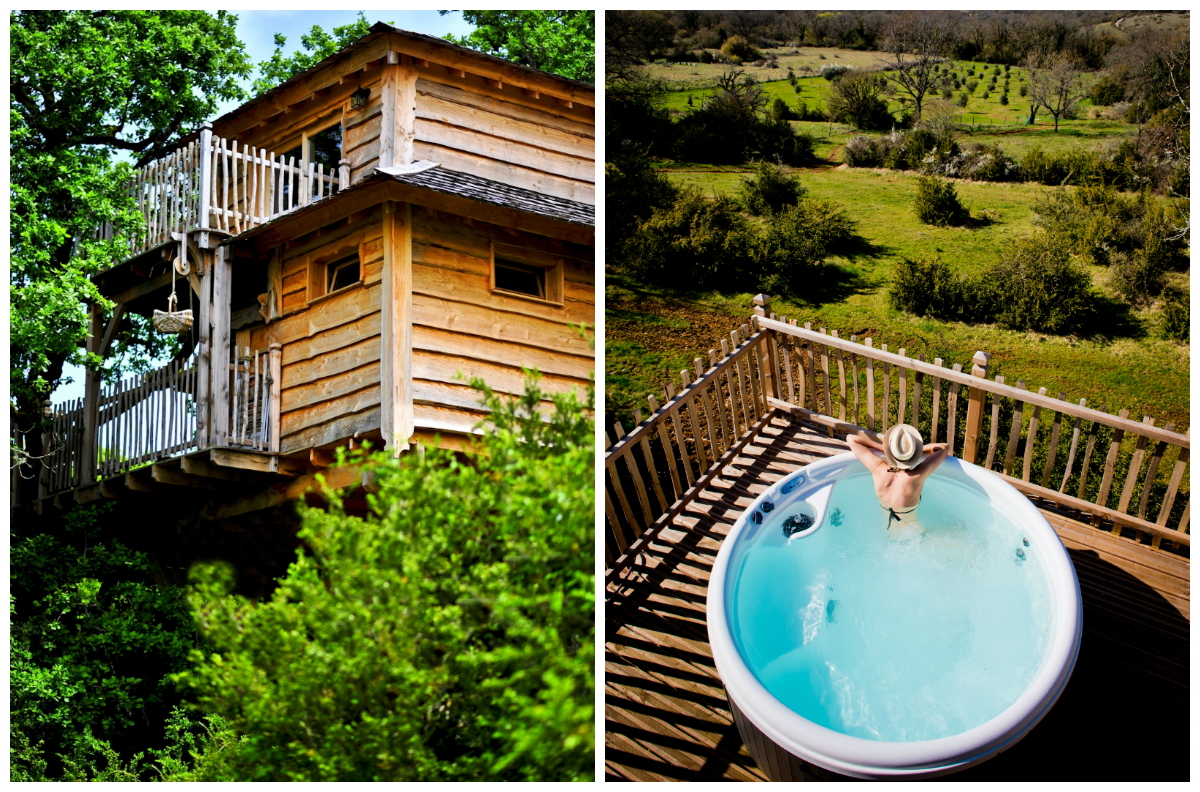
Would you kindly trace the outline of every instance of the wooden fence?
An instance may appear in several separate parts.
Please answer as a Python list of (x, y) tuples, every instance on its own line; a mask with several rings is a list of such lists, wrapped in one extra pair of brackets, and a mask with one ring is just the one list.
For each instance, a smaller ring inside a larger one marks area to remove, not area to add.
[[(96, 470), (89, 476), (89, 481), (118, 474), (145, 463), (197, 449), (197, 425), (195, 403), (197, 368), (194, 361), (177, 361), (159, 370), (146, 375), (136, 375), (102, 388), (98, 406)], [(73, 485), (78, 486), (90, 482), (80, 480)]]
[[(206, 124), (199, 138), (138, 170), (128, 188), (146, 222), (146, 235), (131, 246), (132, 256), (176, 240), (174, 235), (204, 229), (236, 235), (326, 197), (350, 184), (348, 161), (343, 159), (339, 169), (326, 169), (323, 164), (308, 163), (212, 135), (210, 126)], [(114, 231), (110, 223), (96, 230), (98, 238), (111, 239)]]
[(273, 373), (273, 363), (279, 363), (279, 354), (274, 351), (261, 350), (254, 353), (247, 346), (240, 355), (235, 352), (230, 365), (232, 377), (232, 395), (230, 403), (230, 432), (227, 445), (266, 451), (270, 449), (272, 436), (270, 416), (273, 388), (279, 377), (278, 373)]
[[(681, 391), (660, 408), (651, 397), (651, 414), (627, 434), (615, 425), (616, 442), (606, 456), (606, 560), (610, 566), (643, 531), (668, 523), (769, 420), (773, 412), (787, 413), (834, 433), (861, 432), (872, 436), (899, 422), (916, 425), (928, 442), (948, 442), (956, 456), (999, 473), (1028, 496), (1078, 511), (1085, 519), (1159, 548), (1163, 541), (1189, 546), (1190, 497), (1182, 489), (1190, 453), (1190, 437), (1171, 424), (1158, 428), (1151, 416), (1131, 421), (1127, 409), (1115, 415), (1045, 392), (1027, 390), (1024, 382), (1007, 385), (1004, 375), (988, 378), (989, 355), (979, 352), (966, 366), (907, 357), (903, 348), (894, 353), (870, 339), (848, 338), (770, 316), (762, 299), (753, 336), (717, 362), (711, 350), (708, 371), (682, 372)], [(693, 475), (693, 456), (700, 467)]]

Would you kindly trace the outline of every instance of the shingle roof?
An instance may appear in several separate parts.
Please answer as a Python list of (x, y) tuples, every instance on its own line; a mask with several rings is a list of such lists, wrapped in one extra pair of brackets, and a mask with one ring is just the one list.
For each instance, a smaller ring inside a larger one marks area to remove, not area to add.
[(434, 167), (419, 172), (395, 174), (380, 171), (379, 175), (414, 186), (547, 217), (579, 225), (595, 227), (595, 209), (592, 205), (552, 196), (505, 184), (468, 173), (453, 171), (440, 167)]

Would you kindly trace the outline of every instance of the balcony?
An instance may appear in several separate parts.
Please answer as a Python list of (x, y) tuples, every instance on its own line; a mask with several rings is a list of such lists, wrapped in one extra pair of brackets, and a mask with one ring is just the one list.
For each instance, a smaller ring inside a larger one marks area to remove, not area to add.
[[(323, 199), (349, 185), (349, 164), (344, 159), (337, 169), (246, 145), (213, 135), (209, 125), (205, 125), (198, 138), (138, 170), (127, 187), (146, 223), (146, 233), (130, 249), (130, 258), (179, 240), (190, 231), (213, 232), (234, 236)], [(111, 239), (113, 230), (109, 224), (96, 230), (96, 238)]]

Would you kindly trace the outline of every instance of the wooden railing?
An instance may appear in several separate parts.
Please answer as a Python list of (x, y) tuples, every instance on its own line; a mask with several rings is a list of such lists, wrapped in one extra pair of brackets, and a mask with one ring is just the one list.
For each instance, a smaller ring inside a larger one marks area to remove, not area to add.
[[(211, 126), (206, 124), (198, 139), (138, 170), (128, 188), (146, 222), (146, 234), (132, 245), (131, 256), (177, 240), (177, 235), (200, 229), (236, 235), (326, 197), (350, 184), (348, 160), (343, 160), (338, 170), (309, 162), (306, 168), (301, 161), (212, 135)], [(112, 239), (113, 229), (110, 224), (97, 229), (98, 238)]]
[[(775, 318), (760, 295), (752, 339), (716, 363), (694, 384), (683, 371), (683, 391), (660, 410), (651, 398), (651, 415), (627, 434), (615, 426), (619, 441), (606, 455), (606, 559), (609, 566), (629, 552), (643, 532), (671, 521), (726, 462), (704, 468), (716, 455), (727, 461), (775, 414), (786, 413), (830, 433), (876, 435), (896, 423), (914, 424), (928, 442), (947, 442), (956, 456), (997, 472), (1030, 497), (1075, 510), (1096, 525), (1160, 548), (1163, 541), (1189, 546), (1190, 496), (1182, 490), (1190, 454), (1190, 437), (1171, 424), (1158, 428), (1150, 415), (1134, 422), (1125, 409), (1115, 415), (1055, 396), (1027, 390), (1024, 382), (1008, 385), (1003, 375), (988, 379), (989, 355), (979, 351), (966, 366), (910, 357), (873, 342)], [(747, 368), (751, 394), (763, 402), (728, 398), (729, 386), (713, 384), (732, 368)], [(676, 476), (677, 465), (691, 475), (690, 456), (700, 458), (703, 477)], [(726, 418), (737, 407), (747, 417), (733, 424)]]
[(271, 395), (276, 392), (280, 377), (278, 370), (281, 360), (279, 349), (252, 352), (247, 346), (242, 353), (233, 356), (230, 366), (231, 375), (230, 430), (227, 445), (248, 448), (261, 451), (278, 450), (277, 431), (272, 434), (271, 428), (278, 425), (278, 420), (271, 421), (271, 406), (279, 402)]
[(197, 368), (191, 360), (174, 362), (159, 370), (143, 376), (134, 376), (102, 388), (98, 406), (96, 471), (91, 473), (90, 480), (75, 481), (74, 486), (121, 473), (148, 462), (177, 455), (197, 448), (197, 425), (195, 403)]
[(721, 344), (720, 358), (716, 349), (710, 350), (707, 368), (703, 359), (694, 359), (694, 372), (681, 371), (678, 393), (671, 382), (665, 387), (666, 402), (660, 406), (655, 396), (648, 397), (649, 417), (642, 421), (640, 409), (634, 412), (638, 425), (627, 435), (619, 422), (612, 427), (617, 441), (614, 446), (607, 436), (605, 509), (606, 515), (606, 563), (610, 565), (651, 528), (671, 521), (760, 430), (772, 412), (767, 400), (772, 392), (763, 377), (768, 376), (766, 336), (762, 332), (751, 335), (746, 325)]

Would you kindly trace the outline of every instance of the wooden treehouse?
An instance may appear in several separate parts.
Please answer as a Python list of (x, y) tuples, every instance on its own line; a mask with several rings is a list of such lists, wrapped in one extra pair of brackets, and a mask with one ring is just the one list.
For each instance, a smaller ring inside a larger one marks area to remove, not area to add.
[[(220, 520), (293, 500), (308, 489), (338, 449), (371, 441), (399, 452), (416, 443), (458, 447), (485, 415), (463, 378), (481, 377), (500, 393), (523, 390), (522, 367), (538, 368), (548, 393), (584, 389), (594, 368), (594, 348), (573, 325), (594, 326), (594, 87), (379, 23), (368, 35), (298, 76), (179, 140), (170, 153), (140, 170), (129, 186), (146, 221), (146, 235), (123, 260), (94, 278), (102, 294), (117, 305), (110, 319), (94, 305), (88, 351), (105, 355), (126, 316), (165, 309), (172, 287), (179, 292), (178, 309), (194, 311), (181, 356), (157, 372), (108, 385), (89, 372), (83, 400), (47, 407), (47, 453), (37, 470), (37, 507), (149, 493), (202, 498), (201, 518)], [(354, 484), (353, 469), (329, 474), (327, 486)]]
[[(847, 433), (875, 436), (897, 422), (918, 425), (929, 442), (947, 442), (956, 456), (994, 471), (1030, 498), (1056, 530), (1076, 568), (1083, 599), (1083, 634), (1079, 659), (1065, 692), (1042, 721), (1011, 749), (951, 778), (955, 780), (1188, 779), (1187, 751), (1113, 751), (1110, 742), (1149, 722), (1161, 733), (1186, 733), (1189, 727), (1190, 495), (1186, 484), (1191, 438), (1171, 424), (1159, 428), (1151, 415), (1133, 421), (1124, 409), (1116, 414), (988, 374), (989, 355), (978, 351), (966, 365), (889, 351), (887, 345), (776, 318), (761, 295), (753, 318), (647, 401), (648, 411), (634, 410), (635, 428), (611, 425), (605, 462), (605, 766), (609, 780), (767, 780), (777, 768), (758, 767), (742, 743), (707, 641), (706, 596), (709, 576), (722, 540), (745, 509), (769, 486), (809, 462), (848, 450)], [(802, 769), (815, 780), (829, 780), (829, 772), (811, 766)]]

